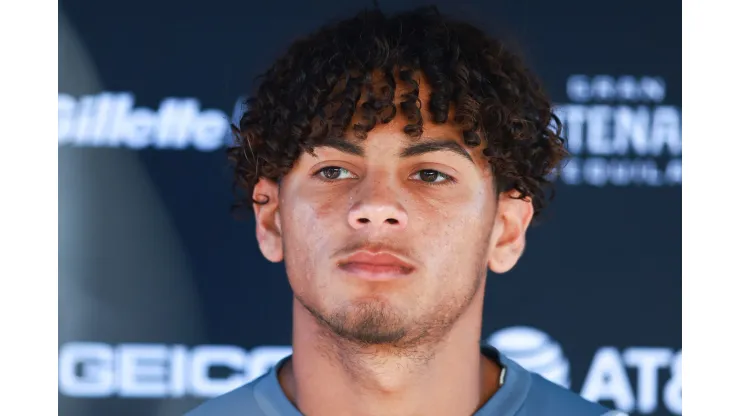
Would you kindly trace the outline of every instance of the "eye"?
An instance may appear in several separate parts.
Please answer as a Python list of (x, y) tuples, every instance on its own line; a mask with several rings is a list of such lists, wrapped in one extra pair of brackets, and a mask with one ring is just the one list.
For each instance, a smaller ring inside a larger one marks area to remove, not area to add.
[(333, 181), (343, 179), (351, 179), (356, 177), (350, 172), (346, 169), (340, 167), (332, 166), (327, 166), (317, 171), (314, 175), (319, 177), (319, 179), (326, 181)]
[(429, 169), (425, 169), (417, 172), (410, 177), (412, 178), (427, 183), (431, 185), (441, 185), (455, 182), (454, 178), (441, 172), (435, 170)]

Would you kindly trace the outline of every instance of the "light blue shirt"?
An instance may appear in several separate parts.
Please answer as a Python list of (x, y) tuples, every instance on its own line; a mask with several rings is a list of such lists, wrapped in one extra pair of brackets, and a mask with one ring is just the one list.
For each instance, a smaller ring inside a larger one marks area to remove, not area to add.
[[(611, 411), (600, 405), (586, 400), (580, 396), (525, 369), (513, 361), (502, 355), (492, 347), (483, 345), (482, 352), (487, 356), (500, 364), (505, 371), (503, 383), (497, 392), (472, 416), (542, 416), (546, 415), (591, 416), (627, 416), (623, 413)], [(207, 401), (184, 416), (303, 416), (300, 412), (288, 399), (280, 386), (277, 375), (280, 366), (291, 357), (286, 357), (265, 374), (251, 382), (225, 394)]]

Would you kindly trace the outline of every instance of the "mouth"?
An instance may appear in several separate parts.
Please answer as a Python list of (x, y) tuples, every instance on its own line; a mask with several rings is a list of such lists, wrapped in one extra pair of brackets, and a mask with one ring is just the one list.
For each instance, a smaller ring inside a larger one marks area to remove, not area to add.
[(367, 280), (391, 280), (410, 275), (415, 270), (414, 266), (394, 255), (386, 252), (376, 253), (372, 253), (364, 251), (360, 251), (340, 261), (338, 267), (342, 270), (357, 277)]

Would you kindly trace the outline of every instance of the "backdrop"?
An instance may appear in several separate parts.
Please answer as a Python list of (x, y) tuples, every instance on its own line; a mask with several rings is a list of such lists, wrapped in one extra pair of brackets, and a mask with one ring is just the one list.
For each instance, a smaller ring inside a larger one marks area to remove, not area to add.
[[(252, 380), (290, 351), (291, 295), (282, 264), (272, 265), (262, 258), (256, 245), (253, 219), (239, 222), (230, 215), (231, 175), (223, 149), (229, 144), (228, 123), (242, 111), (241, 98), (252, 90), (253, 81), (292, 41), (330, 19), (352, 15), (372, 2), (274, 0), (270, 2), (176, 0), (108, 2), (89, 0), (61, 0), (59, 18), (59, 414), (63, 415), (179, 415), (206, 399)], [(530, 231), (528, 248), (515, 271), (488, 279), (483, 338), (526, 367), (586, 397), (637, 415), (681, 415), (681, 3), (669, 0), (604, 2), (581, 0), (510, 2), (470, 2), (443, 0), (438, 8), (516, 41), (558, 105), (573, 156), (558, 184), (558, 193), (544, 223)], [(411, 1), (380, 1), (382, 9), (391, 12), (423, 4)]]

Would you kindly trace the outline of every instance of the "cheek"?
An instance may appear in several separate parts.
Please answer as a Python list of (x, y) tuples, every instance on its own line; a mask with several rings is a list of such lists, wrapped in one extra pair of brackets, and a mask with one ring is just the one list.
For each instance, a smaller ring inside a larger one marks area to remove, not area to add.
[(419, 236), (417, 243), (423, 251), (431, 270), (436, 270), (447, 275), (450, 279), (455, 278), (463, 271), (474, 266), (486, 253), (489, 239), (493, 224), (494, 208), (492, 192), (481, 190), (473, 194), (462, 195), (455, 199), (448, 197), (443, 203), (428, 205), (421, 211), (418, 229), (415, 235)]
[(476, 228), (475, 224), (484, 221), (488, 218), (492, 218), (494, 209), (492, 190), (488, 190), (479, 185), (476, 189), (468, 189), (460, 188), (442, 192), (437, 192), (433, 189), (417, 193), (413, 202), (427, 228), (436, 229), (445, 233), (452, 233), (469, 228)]
[(291, 272), (299, 273), (307, 279), (311, 277), (312, 271), (320, 267), (320, 262), (332, 254), (332, 250), (336, 250), (337, 233), (340, 222), (338, 210), (331, 199), (309, 201), (304, 198), (296, 198), (285, 205), (287, 209), (284, 215), (286, 225), (284, 237), (285, 241), (286, 259), (290, 259), (287, 265)]

